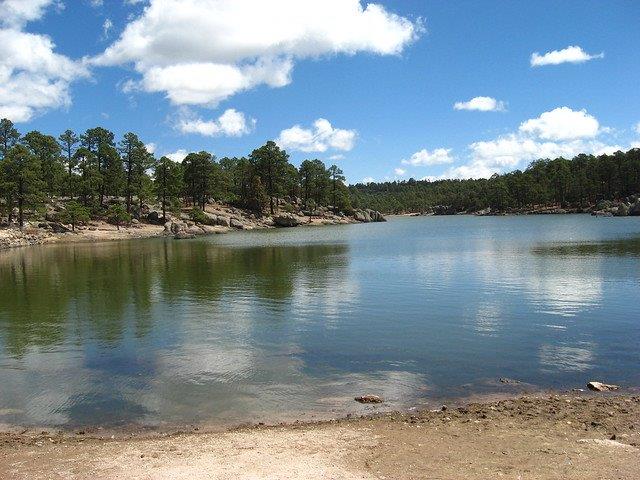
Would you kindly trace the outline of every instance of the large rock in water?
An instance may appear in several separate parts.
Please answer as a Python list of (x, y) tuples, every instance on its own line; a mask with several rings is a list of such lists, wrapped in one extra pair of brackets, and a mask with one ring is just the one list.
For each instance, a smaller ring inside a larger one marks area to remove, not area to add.
[(279, 227), (296, 227), (302, 223), (298, 217), (294, 215), (289, 213), (288, 213), (278, 215), (273, 218), (274, 224)]
[(603, 391), (609, 391), (618, 390), (620, 386), (594, 381), (592, 381), (587, 384), (587, 386), (590, 390), (602, 392)]
[(354, 220), (365, 223), (374, 222), (385, 222), (386, 220), (383, 215), (379, 212), (374, 210), (368, 209), (363, 210), (356, 210), (354, 213)]
[(640, 216), (640, 200), (637, 200), (629, 209), (629, 213), (627, 213), (631, 216)]

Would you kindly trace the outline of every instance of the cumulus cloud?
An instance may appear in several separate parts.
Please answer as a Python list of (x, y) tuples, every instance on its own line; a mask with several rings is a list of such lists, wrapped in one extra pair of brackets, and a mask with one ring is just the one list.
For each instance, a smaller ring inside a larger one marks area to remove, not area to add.
[(402, 168), (395, 168), (394, 171), (395, 174), (399, 176), (401, 176), (405, 174), (406, 172), (406, 170)]
[(63, 55), (55, 53), (55, 45), (49, 36), (22, 31), (27, 22), (39, 19), (44, 15), (46, 7), (55, 2), (40, 0), (5, 0), (0, 3), (0, 8), (3, 12), (0, 23), (0, 117), (6, 117), (15, 122), (24, 122), (49, 109), (68, 106), (71, 102), (69, 89), (70, 83), (79, 78), (88, 76), (88, 71), (81, 63), (74, 61)]
[(190, 152), (188, 152), (184, 149), (180, 149), (176, 151), (171, 153), (166, 153), (164, 156), (177, 163), (182, 162), (188, 154)]
[(600, 126), (598, 120), (584, 110), (575, 111), (567, 107), (560, 107), (548, 112), (544, 112), (538, 117), (534, 119), (530, 119), (522, 123), (518, 129), (522, 132), (532, 134), (546, 140), (570, 140), (580, 138), (590, 138), (594, 137), (598, 134)]
[(430, 152), (425, 149), (423, 149), (415, 153), (407, 160), (403, 160), (401, 164), (416, 166), (429, 166), (447, 164), (453, 163), (454, 159), (450, 153), (452, 149), (438, 148)]
[(499, 111), (501, 112), (506, 110), (506, 106), (505, 102), (497, 100), (495, 98), (483, 96), (479, 96), (471, 99), (471, 100), (464, 102), (457, 102), (453, 105), (455, 110), (471, 110), (487, 112), (488, 111)]
[(244, 113), (236, 111), (235, 109), (227, 109), (221, 116), (213, 120), (204, 120), (193, 117), (190, 113), (184, 114), (182, 118), (178, 121), (177, 128), (183, 133), (199, 134), (200, 135), (213, 137), (222, 136), (239, 137), (249, 133), (254, 129), (256, 123), (256, 119), (247, 119)]
[(263, 85), (280, 88), (290, 83), (294, 62), (299, 59), (339, 54), (353, 55), (359, 52), (369, 52), (382, 55), (398, 54), (422, 32), (421, 24), (387, 11), (383, 6), (373, 3), (363, 6), (360, 0), (280, 0), (269, 2), (261, 0), (151, 0), (140, 16), (129, 23), (119, 39), (92, 62), (99, 65), (133, 64), (142, 78), (136, 82), (138, 89), (149, 92), (164, 92), (171, 102), (178, 105), (201, 105), (214, 107), (221, 101), (241, 92)]
[(570, 46), (561, 50), (555, 50), (547, 52), (542, 55), (535, 51), (531, 56), (530, 61), (532, 67), (536, 67), (548, 65), (556, 65), (564, 63), (582, 63), (594, 59), (604, 58), (604, 53), (596, 54), (589, 54), (583, 50), (580, 46)]
[(23, 27), (27, 23), (42, 18), (47, 7), (54, 3), (54, 0), (0, 0), (0, 11), (3, 13), (0, 16), (0, 24), (8, 27), (19, 28)]
[(328, 120), (321, 118), (314, 122), (312, 128), (303, 128), (300, 124), (281, 131), (276, 143), (284, 149), (295, 150), (306, 152), (324, 152), (330, 149), (344, 151), (349, 151), (354, 147), (357, 135), (356, 130), (350, 130), (334, 128)]
[(640, 122), (638, 122), (635, 126), (634, 130), (635, 130), (636, 133), (640, 134)]
[(542, 158), (572, 157), (580, 153), (591, 153), (595, 154), (610, 153), (622, 149), (619, 145), (609, 145), (597, 138), (605, 129), (600, 128), (598, 120), (584, 110), (575, 111), (567, 107), (560, 107), (523, 122), (516, 131), (491, 140), (475, 142), (469, 145), (471, 160), (466, 164), (450, 168), (441, 175), (428, 179), (457, 178), (487, 178), (494, 174), (525, 167), (531, 161)]
[(373, 177), (369, 176), (365, 177), (364, 177), (362, 181), (365, 185), (366, 184), (375, 182), (375, 179)]

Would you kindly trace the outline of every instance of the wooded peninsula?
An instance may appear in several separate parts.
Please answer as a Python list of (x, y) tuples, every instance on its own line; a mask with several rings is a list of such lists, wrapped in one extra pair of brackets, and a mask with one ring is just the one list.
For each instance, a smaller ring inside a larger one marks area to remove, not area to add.
[[(408, 213), (439, 214), (475, 213), (536, 213), (597, 212), (608, 215), (640, 215), (640, 149), (599, 156), (581, 154), (571, 159), (536, 160), (523, 171), (519, 170), (485, 179), (453, 180), (414, 180), (347, 185), (342, 170), (336, 165), (327, 166), (319, 159), (307, 159), (297, 168), (289, 162), (289, 155), (271, 140), (245, 157), (216, 157), (205, 151), (189, 153), (180, 163), (163, 156), (157, 160), (135, 133), (127, 133), (117, 142), (114, 133), (101, 127), (91, 128), (80, 135), (68, 129), (57, 137), (34, 131), (21, 135), (10, 120), (3, 118), (0, 122), (0, 226), (24, 226), (26, 221), (55, 220), (74, 229), (96, 219), (118, 226), (143, 221), (164, 225), (170, 215), (185, 217), (198, 224), (221, 225), (206, 212), (208, 204), (214, 202), (250, 212), (255, 218), (279, 214), (322, 216), (325, 212), (362, 221), (383, 220), (378, 212), (395, 214)], [(160, 212), (150, 212), (148, 204), (156, 204)], [(284, 218), (281, 227), (298, 221)]]

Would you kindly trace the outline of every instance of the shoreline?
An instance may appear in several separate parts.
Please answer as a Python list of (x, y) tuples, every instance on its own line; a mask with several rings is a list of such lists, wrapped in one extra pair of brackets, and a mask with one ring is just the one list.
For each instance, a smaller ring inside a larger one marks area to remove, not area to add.
[[(86, 226), (76, 228), (75, 232), (70, 231), (69, 227), (52, 222), (48, 222), (49, 228), (41, 228), (32, 224), (21, 230), (16, 227), (0, 227), (0, 252), (16, 248), (40, 245), (106, 242), (164, 237), (179, 240), (249, 230), (262, 230), (280, 228), (290, 228), (302, 226), (317, 226), (367, 223), (385, 220), (379, 213), (375, 212), (382, 220), (372, 220), (368, 214), (359, 217), (359, 210), (354, 217), (336, 215), (327, 211), (316, 215), (308, 216), (283, 212), (259, 218), (250, 212), (222, 204), (208, 206), (206, 213), (210, 220), (209, 224), (195, 223), (184, 213), (178, 218), (168, 216), (167, 223), (156, 224), (136, 221), (130, 225), (117, 227), (104, 221), (92, 221)], [(50, 230), (52, 225), (56, 228), (68, 230), (61, 233)], [(40, 226), (48, 223), (41, 221)]]
[[(241, 426), (220, 431), (180, 430), (150, 435), (98, 437), (86, 434), (0, 433), (0, 478), (306, 478), (424, 478), (427, 472), (435, 478), (464, 478), (494, 478), (503, 474), (525, 478), (631, 478), (640, 466), (640, 396), (632, 393), (540, 392), (418, 411), (391, 412), (321, 421)], [(279, 457), (288, 468), (279, 469)], [(177, 471), (182, 476), (172, 477)]]
[[(114, 226), (104, 222), (92, 222), (98, 225), (91, 230), (83, 229), (75, 232), (61, 233), (53, 233), (26, 229), (22, 231), (15, 227), (0, 227), (0, 252), (31, 246), (94, 243), (102, 243), (142, 239), (159, 238), (179, 239), (180, 237), (166, 231), (164, 226), (144, 223), (133, 226), (122, 226), (119, 230)], [(586, 215), (607, 218), (631, 218), (606, 215), (597, 215), (587, 212), (519, 213), (505, 213), (480, 215), (476, 213), (466, 213), (441, 215), (417, 213), (386, 214), (384, 218), (437, 217), (468, 216), (473, 217), (512, 217), (546, 215)], [(184, 238), (190, 238), (203, 237), (240, 231), (277, 229), (275, 228), (294, 228), (265, 224), (257, 223), (239, 228), (227, 226), (215, 226), (192, 224), (201, 231), (188, 233)], [(307, 223), (300, 223), (295, 227), (302, 227), (306, 226), (315, 227), (331, 225), (349, 225), (366, 223), (350, 217), (345, 217), (339, 220), (322, 217), (309, 217)]]

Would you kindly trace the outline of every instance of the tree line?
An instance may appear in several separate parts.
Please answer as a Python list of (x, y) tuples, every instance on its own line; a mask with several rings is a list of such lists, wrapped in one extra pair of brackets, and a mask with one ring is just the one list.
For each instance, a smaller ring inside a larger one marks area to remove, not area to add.
[(10, 120), (3, 118), (0, 122), (0, 217), (4, 216), (10, 224), (15, 220), (22, 227), (26, 219), (42, 217), (48, 202), (54, 199), (64, 200), (65, 207), (61, 214), (66, 223), (86, 222), (91, 218), (107, 218), (117, 225), (140, 215), (144, 204), (157, 203), (162, 211), (162, 218), (166, 219), (169, 212), (178, 214), (185, 206), (203, 212), (207, 203), (213, 200), (252, 210), (259, 214), (278, 212), (281, 199), (288, 197), (290, 203), (300, 203), (299, 208), (314, 209), (318, 206), (329, 206), (336, 211), (350, 212), (351, 208), (349, 196), (342, 170), (335, 165), (328, 167), (319, 159), (306, 160), (297, 168), (289, 162), (289, 155), (271, 140), (245, 157), (226, 157), (218, 159), (206, 151), (188, 153), (182, 162), (175, 162), (165, 156), (157, 159), (135, 133), (126, 133), (118, 142), (113, 132), (101, 127), (91, 128), (80, 135), (68, 129), (57, 137), (34, 131), (21, 135)]
[(588, 208), (603, 200), (618, 200), (640, 193), (640, 149), (635, 148), (625, 152), (619, 151), (609, 155), (592, 155), (580, 154), (571, 159), (560, 158), (535, 160), (523, 171), (517, 170), (501, 175), (496, 174), (488, 179), (448, 180), (430, 181), (413, 179), (381, 183), (357, 184), (349, 187), (351, 201), (354, 208), (370, 208), (385, 213), (427, 212), (438, 206), (444, 206), (447, 213), (474, 212), (489, 208), (495, 211), (516, 211), (546, 205), (557, 205), (562, 207)]

